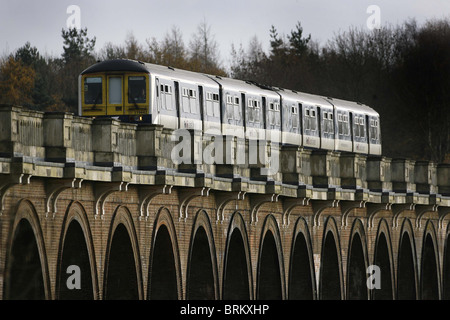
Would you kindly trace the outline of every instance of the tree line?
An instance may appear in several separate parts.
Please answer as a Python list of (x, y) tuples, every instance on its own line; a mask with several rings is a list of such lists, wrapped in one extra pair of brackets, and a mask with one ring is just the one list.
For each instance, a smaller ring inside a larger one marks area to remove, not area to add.
[(98, 60), (118, 58), (128, 58), (200, 72), (256, 81), (268, 85), (359, 102), (369, 105), (381, 114), (383, 155), (395, 158), (400, 157), (450, 163), (450, 20), (430, 20), (421, 26), (413, 19), (396, 26), (387, 26), (372, 30), (354, 28), (338, 33), (324, 45), (320, 45), (309, 35), (305, 35), (300, 22), (287, 34), (280, 34), (274, 26), (269, 30), (270, 46), (266, 51), (257, 37), (252, 38), (247, 45), (231, 46), (231, 64), (227, 69), (222, 64), (217, 42), (211, 32), (211, 28), (205, 21), (199, 24), (196, 32), (186, 45), (180, 28), (174, 26), (162, 39), (148, 38), (143, 45), (130, 33), (122, 45), (107, 43), (101, 50), (95, 51), (96, 38), (88, 38), (87, 29), (62, 29), (63, 49), (62, 57), (44, 57), (29, 42), (0, 61), (0, 103), (17, 104), (33, 109), (49, 111), (65, 111), (77, 113), (77, 79), (80, 72)]

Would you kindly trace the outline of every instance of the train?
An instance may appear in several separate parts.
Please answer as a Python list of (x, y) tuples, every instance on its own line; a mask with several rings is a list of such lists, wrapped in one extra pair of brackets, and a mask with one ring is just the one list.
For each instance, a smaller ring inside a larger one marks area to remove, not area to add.
[(380, 116), (374, 109), (361, 103), (260, 84), (256, 82), (190, 71), (128, 59), (113, 59), (98, 62), (81, 72), (78, 79), (79, 95), (78, 111), (80, 116), (91, 117), (113, 117), (125, 122), (158, 124), (171, 129), (192, 129), (214, 134), (229, 135), (247, 139), (261, 139), (306, 148), (358, 153), (368, 155), (382, 155)]

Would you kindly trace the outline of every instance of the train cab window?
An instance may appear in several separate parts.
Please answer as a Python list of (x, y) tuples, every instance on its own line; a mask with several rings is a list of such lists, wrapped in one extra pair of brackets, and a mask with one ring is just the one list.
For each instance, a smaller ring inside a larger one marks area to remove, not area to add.
[(128, 79), (128, 102), (131, 103), (145, 103), (146, 101), (146, 80), (144, 76), (130, 76)]
[(109, 77), (108, 82), (108, 103), (111, 104), (122, 104), (122, 77)]
[(87, 104), (102, 104), (102, 78), (100, 77), (86, 77), (84, 80), (84, 103)]

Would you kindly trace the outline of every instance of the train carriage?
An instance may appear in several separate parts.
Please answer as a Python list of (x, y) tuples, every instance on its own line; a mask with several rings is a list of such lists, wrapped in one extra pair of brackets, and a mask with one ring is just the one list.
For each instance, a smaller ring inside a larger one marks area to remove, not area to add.
[(381, 155), (380, 115), (371, 108), (360, 103), (260, 85), (254, 82), (209, 75), (126, 59), (118, 59), (99, 62), (83, 71), (79, 77), (79, 115), (94, 117), (113, 117), (129, 122), (145, 122), (159, 124), (172, 129), (182, 128), (200, 130), (207, 133), (235, 136), (252, 140), (269, 140), (308, 148), (332, 150), (365, 154)]
[(337, 129), (335, 143), (335, 150), (366, 154), (381, 155), (381, 138), (379, 134), (379, 117), (378, 113), (366, 105), (360, 103), (333, 98), (326, 98), (330, 103), (334, 105), (337, 118)]

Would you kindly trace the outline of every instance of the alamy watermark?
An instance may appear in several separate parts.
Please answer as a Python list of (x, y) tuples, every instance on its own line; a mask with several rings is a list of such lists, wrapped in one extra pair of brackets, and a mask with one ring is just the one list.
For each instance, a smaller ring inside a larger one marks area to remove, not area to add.
[(69, 290), (72, 290), (77, 289), (77, 290), (81, 289), (81, 270), (79, 266), (75, 265), (71, 265), (67, 267), (66, 273), (71, 275), (66, 279), (66, 285)]
[(68, 29), (75, 29), (80, 30), (81, 28), (81, 10), (79, 6), (77, 5), (71, 5), (67, 7), (66, 12), (66, 13), (70, 15), (67, 19), (66, 21), (66, 25)]
[(379, 6), (377, 5), (371, 5), (367, 7), (366, 13), (370, 14), (371, 15), (367, 18), (366, 23), (367, 27), (371, 30), (376, 29), (380, 29), (381, 27), (381, 10)]
[(376, 265), (371, 265), (366, 269), (366, 273), (370, 274), (366, 282), (367, 288), (371, 290), (374, 289), (381, 289), (381, 274), (380, 267)]
[(177, 142), (171, 151), (171, 159), (175, 165), (184, 164), (216, 164), (239, 165), (257, 165), (261, 168), (260, 175), (273, 175), (277, 173), (279, 169), (279, 149), (280, 147), (279, 138), (276, 133), (270, 133), (263, 139), (245, 139), (248, 143), (237, 143), (234, 136), (222, 135), (217, 131), (211, 130), (207, 130), (200, 136), (194, 136), (191, 131), (184, 129), (177, 129), (171, 134), (171, 142)]

